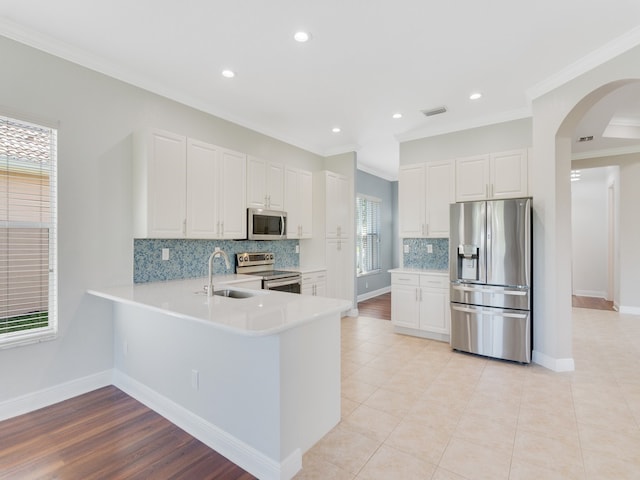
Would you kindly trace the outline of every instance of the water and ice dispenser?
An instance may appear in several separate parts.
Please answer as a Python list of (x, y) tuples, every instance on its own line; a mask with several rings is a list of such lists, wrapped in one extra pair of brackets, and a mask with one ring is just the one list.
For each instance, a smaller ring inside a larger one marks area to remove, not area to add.
[(457, 278), (460, 280), (475, 281), (479, 281), (479, 247), (476, 245), (458, 245), (457, 266)]

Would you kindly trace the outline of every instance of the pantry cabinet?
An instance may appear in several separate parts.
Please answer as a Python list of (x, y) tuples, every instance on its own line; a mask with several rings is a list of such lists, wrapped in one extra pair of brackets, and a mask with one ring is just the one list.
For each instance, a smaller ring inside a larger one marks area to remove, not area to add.
[(353, 270), (350, 263), (351, 257), (349, 250), (351, 243), (345, 239), (326, 239), (326, 296), (337, 298), (352, 299), (353, 285)]
[(273, 210), (284, 210), (284, 165), (280, 163), (271, 162), (252, 156), (247, 156), (247, 207), (254, 208), (261, 208)]
[(355, 204), (350, 194), (349, 182), (345, 176), (333, 172), (325, 171), (326, 191), (326, 208), (325, 213), (326, 217), (326, 238), (338, 238), (350, 236), (351, 228), (349, 228), (350, 217), (350, 209), (355, 209)]
[(436, 238), (441, 237), (446, 239), (449, 235), (449, 205), (455, 201), (455, 165), (453, 161), (442, 161), (402, 166), (399, 170), (399, 214), (400, 236), (404, 238), (419, 238), (423, 237)]
[(456, 201), (470, 201), (492, 199), (517, 198), (528, 196), (527, 152), (525, 148), (509, 151), (456, 159)]
[(136, 134), (134, 141), (134, 162), (133, 177), (134, 193), (134, 238), (161, 238), (240, 239), (246, 237), (246, 156), (241, 153), (168, 132), (154, 129)]
[(416, 273), (392, 272), (392, 322), (397, 332), (406, 334), (439, 340), (448, 341), (450, 333), (450, 321), (448, 279), (448, 275), (436, 273)]
[(308, 171), (288, 167), (285, 169), (284, 186), (284, 209), (287, 213), (287, 239), (305, 239), (312, 238), (313, 210), (313, 180), (312, 173)]

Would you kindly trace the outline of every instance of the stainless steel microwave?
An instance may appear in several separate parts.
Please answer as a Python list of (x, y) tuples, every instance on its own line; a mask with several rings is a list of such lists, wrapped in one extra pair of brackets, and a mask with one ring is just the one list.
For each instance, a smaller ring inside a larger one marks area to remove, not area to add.
[(287, 212), (254, 208), (247, 208), (247, 240), (275, 240), (286, 239), (287, 229)]

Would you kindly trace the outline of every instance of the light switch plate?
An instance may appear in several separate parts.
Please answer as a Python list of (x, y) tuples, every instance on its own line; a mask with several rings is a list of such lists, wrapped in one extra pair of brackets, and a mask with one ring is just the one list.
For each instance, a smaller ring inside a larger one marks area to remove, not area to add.
[(170, 255), (170, 251), (169, 248), (162, 248), (162, 260), (165, 261), (169, 260)]
[(427, 253), (433, 253), (433, 246), (432, 244), (428, 244), (426, 245)]
[(403, 250), (405, 254), (408, 253), (409, 253), (409, 245), (404, 245), (404, 249)]

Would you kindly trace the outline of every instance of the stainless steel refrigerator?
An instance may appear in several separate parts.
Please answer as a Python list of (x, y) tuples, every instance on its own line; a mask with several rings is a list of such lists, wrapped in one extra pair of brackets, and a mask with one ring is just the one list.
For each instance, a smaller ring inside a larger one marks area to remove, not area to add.
[(450, 271), (451, 345), (453, 349), (482, 355), (525, 363), (531, 363), (532, 341), (532, 237), (531, 198), (512, 199), (457, 203), (450, 206)]

